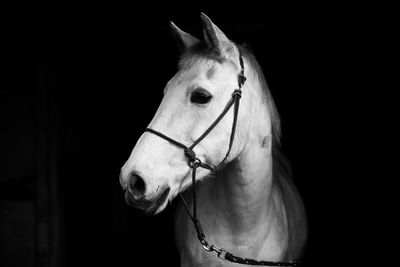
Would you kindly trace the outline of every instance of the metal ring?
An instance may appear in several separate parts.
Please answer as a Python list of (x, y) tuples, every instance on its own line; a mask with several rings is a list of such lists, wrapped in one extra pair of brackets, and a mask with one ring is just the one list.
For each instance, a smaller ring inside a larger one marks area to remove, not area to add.
[(213, 250), (212, 246), (208, 244), (202, 244), (204, 250), (205, 250), (209, 252)]
[(208, 244), (208, 242), (204, 239), (202, 239), (201, 242), (203, 249), (207, 251), (208, 252), (212, 251), (213, 250), (213, 246)]
[(200, 166), (202, 162), (201, 161), (199, 158), (195, 158), (194, 160), (189, 161), (189, 166), (192, 168)]

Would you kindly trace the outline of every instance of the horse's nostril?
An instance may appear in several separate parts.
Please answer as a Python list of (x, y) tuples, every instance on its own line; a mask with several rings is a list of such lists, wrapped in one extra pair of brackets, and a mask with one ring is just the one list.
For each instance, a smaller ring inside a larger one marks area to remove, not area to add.
[(139, 176), (135, 174), (131, 174), (129, 185), (129, 191), (134, 199), (137, 201), (140, 201), (144, 199), (145, 198), (145, 194), (146, 188), (144, 180)]

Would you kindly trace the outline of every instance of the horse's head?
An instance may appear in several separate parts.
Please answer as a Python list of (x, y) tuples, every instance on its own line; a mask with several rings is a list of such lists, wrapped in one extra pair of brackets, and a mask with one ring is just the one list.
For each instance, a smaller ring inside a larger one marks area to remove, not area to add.
[[(238, 75), (241, 70), (238, 47), (226, 37), (224, 33), (206, 16), (201, 14), (204, 26), (204, 41), (200, 41), (191, 35), (181, 30), (171, 22), (171, 28), (183, 50), (178, 72), (167, 84), (164, 90), (164, 97), (149, 127), (179, 142), (189, 146), (210, 126), (225, 107), (230, 99), (233, 91), (238, 88)], [(186, 189), (191, 183), (190, 175), (191, 171), (184, 153), (183, 149), (154, 134), (145, 132), (139, 139), (129, 158), (122, 168), (120, 178), (121, 184), (126, 193), (126, 199), (128, 203), (149, 213), (158, 213), (180, 192)], [(193, 149), (200, 160), (210, 166), (216, 166), (224, 159), (229, 146), (233, 117), (233, 113), (231, 109), (212, 131)], [(242, 151), (245, 145), (250, 121), (249, 114), (252, 109), (249, 98), (249, 93), (245, 92), (242, 98), (237, 124), (234, 142), (227, 161), (232, 160)], [(198, 168), (197, 173), (197, 179), (201, 179), (210, 174), (209, 170)]]

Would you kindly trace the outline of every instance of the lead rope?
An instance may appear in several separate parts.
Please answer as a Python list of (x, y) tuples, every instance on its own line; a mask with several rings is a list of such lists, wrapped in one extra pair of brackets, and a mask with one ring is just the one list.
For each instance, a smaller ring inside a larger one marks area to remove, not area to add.
[[(161, 133), (150, 128), (146, 128), (145, 131), (152, 133), (183, 149), (184, 150), (184, 154), (188, 160), (188, 164), (192, 171), (193, 211), (192, 209), (192, 214), (182, 194), (180, 192), (179, 196), (188, 216), (192, 221), (196, 231), (198, 240), (199, 240), (203, 248), (208, 252), (216, 251), (218, 258), (240, 264), (264, 266), (300, 266), (300, 262), (286, 261), (260, 261), (236, 256), (222, 248), (220, 248), (212, 244), (209, 244), (203, 231), (200, 222), (197, 218), (197, 208), (196, 185), (196, 173), (198, 166), (209, 170), (213, 172), (226, 160), (231, 150), (235, 134), (240, 100), (242, 92), (241, 89), (247, 79), (244, 75), (244, 65), (242, 56), (240, 52), (239, 58), (241, 69), (240, 73), (238, 75), (238, 89), (235, 89), (231, 98), (225, 108), (217, 118), (193, 144), (189, 147)], [(193, 148), (205, 138), (225, 115), (234, 104), (234, 114), (228, 150), (223, 160), (214, 168), (204, 163), (203, 164), (199, 158), (197, 158)]]

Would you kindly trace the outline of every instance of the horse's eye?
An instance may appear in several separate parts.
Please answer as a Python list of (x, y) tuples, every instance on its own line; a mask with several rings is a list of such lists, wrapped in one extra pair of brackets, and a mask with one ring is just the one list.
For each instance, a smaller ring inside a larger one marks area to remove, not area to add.
[(202, 88), (198, 88), (192, 92), (191, 95), (190, 100), (192, 103), (199, 104), (206, 104), (211, 101), (212, 97), (212, 96), (209, 92)]

